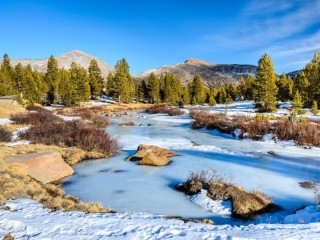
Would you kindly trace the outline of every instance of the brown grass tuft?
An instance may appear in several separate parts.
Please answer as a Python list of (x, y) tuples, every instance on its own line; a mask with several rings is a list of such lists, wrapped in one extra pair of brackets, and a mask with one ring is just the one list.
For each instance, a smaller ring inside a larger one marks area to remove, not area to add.
[(11, 132), (2, 127), (0, 127), (0, 142), (10, 142), (12, 137), (12, 136)]

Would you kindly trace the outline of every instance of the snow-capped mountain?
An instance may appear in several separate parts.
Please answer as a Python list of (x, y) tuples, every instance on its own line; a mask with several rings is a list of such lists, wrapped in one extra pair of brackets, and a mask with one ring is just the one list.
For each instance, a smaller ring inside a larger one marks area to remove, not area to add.
[[(72, 62), (74, 62), (78, 64), (86, 69), (88, 69), (91, 60), (94, 59), (96, 60), (102, 72), (102, 76), (107, 76), (109, 72), (110, 71), (114, 71), (114, 70), (111, 66), (100, 59), (78, 50), (74, 50), (63, 54), (59, 56), (55, 56), (56, 59), (58, 63), (59, 68), (62, 68), (69, 69)], [(14, 66), (20, 63), (24, 66), (27, 66), (29, 63), (34, 70), (38, 70), (40, 72), (45, 72), (47, 68), (47, 65), (48, 59), (35, 59), (37, 60), (29, 59), (11, 59), (11, 64)]]
[(191, 58), (182, 63), (177, 64), (170, 66), (164, 66), (160, 68), (153, 70), (148, 70), (141, 73), (133, 76), (134, 79), (139, 80), (147, 79), (152, 72), (159, 76), (168, 72), (170, 72), (179, 77), (183, 84), (185, 85), (192, 81), (195, 74), (199, 73), (204, 84), (208, 86), (215, 85), (220, 85), (226, 82), (237, 82), (241, 76), (246, 76), (250, 74), (255, 75), (257, 70), (257, 66), (251, 65), (229, 64), (215, 64), (196, 59)]

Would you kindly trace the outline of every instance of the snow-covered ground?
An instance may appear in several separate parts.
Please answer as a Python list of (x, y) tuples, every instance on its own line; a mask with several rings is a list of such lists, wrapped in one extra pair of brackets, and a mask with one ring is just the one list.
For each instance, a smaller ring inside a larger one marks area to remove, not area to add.
[[(0, 239), (9, 232), (17, 239), (221, 239), (320, 239), (320, 207), (313, 206), (294, 212), (303, 205), (310, 205), (314, 204), (314, 190), (299, 188), (300, 180), (319, 182), (320, 170), (320, 148), (305, 149), (295, 146), (291, 143), (276, 143), (266, 135), (262, 141), (240, 140), (230, 135), (204, 129), (200, 130), (190, 130), (191, 119), (186, 115), (170, 117), (162, 114), (153, 115), (133, 113), (133, 117), (111, 118), (112, 125), (107, 131), (117, 137), (124, 151), (111, 159), (83, 162), (75, 166), (76, 174), (65, 181), (64, 190), (87, 201), (100, 201), (106, 206), (122, 212), (111, 214), (86, 214), (78, 212), (52, 212), (33, 201), (24, 199), (9, 201), (5, 204), (10, 207), (10, 211), (0, 208)], [(248, 190), (259, 190), (273, 197), (275, 202), (284, 208), (282, 212), (262, 216), (250, 222), (235, 221), (230, 217), (231, 202), (213, 201), (207, 197), (205, 191), (189, 197), (173, 189), (174, 185), (186, 180), (190, 171), (202, 170), (206, 168), (214, 168), (220, 173), (233, 176), (237, 184)], [(172, 164), (163, 168), (140, 166), (125, 160), (127, 156), (133, 153), (139, 144), (153, 144), (178, 152), (180, 156), (173, 158)], [(240, 114), (255, 115), (253, 102), (243, 101), (228, 105), (228, 115)], [(156, 214), (199, 219), (212, 218), (218, 225), (210, 225), (187, 223), (177, 220), (166, 220)], [(221, 104), (214, 107), (200, 107), (217, 113), (225, 113), (225, 105)], [(288, 115), (289, 104), (283, 105), (274, 116)], [(119, 127), (118, 123), (133, 121), (137, 124), (133, 127)], [(308, 110), (307, 117), (314, 119), (320, 119), (311, 115)], [(149, 122), (154, 126), (146, 126)], [(190, 108), (185, 108), (187, 114)]]
[(0, 238), (3, 238), (6, 234), (11, 233), (15, 240), (40, 239), (86, 240), (105, 239), (181, 239), (185, 240), (206, 239), (261, 239), (265, 240), (270, 239), (319, 239), (320, 233), (320, 223), (300, 224), (263, 224), (235, 227), (228, 225), (222, 225), (218, 226), (192, 223), (184, 223), (178, 220), (166, 220), (156, 215), (141, 213), (124, 213), (102, 214), (86, 214), (79, 212), (62, 212), (58, 211), (52, 212), (44, 208), (38, 203), (31, 200), (23, 199), (9, 201), (5, 204), (10, 210), (0, 210)]

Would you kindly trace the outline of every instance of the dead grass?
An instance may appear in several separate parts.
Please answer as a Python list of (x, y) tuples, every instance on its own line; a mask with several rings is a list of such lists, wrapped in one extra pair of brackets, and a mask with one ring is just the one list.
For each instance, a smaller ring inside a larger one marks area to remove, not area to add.
[(23, 106), (19, 105), (16, 101), (7, 99), (0, 99), (0, 118), (8, 118), (11, 116), (9, 115), (20, 113), (26, 112), (26, 110)]
[(86, 203), (75, 197), (65, 194), (63, 190), (53, 184), (43, 184), (26, 175), (23, 171), (23, 168), (18, 164), (6, 164), (0, 160), (0, 204), (10, 199), (29, 198), (39, 202), (46, 207), (54, 210), (69, 211), (97, 212), (110, 212), (111, 210), (103, 207), (100, 203)]
[(51, 146), (39, 144), (27, 144), (25, 145), (20, 145), (9, 147), (4, 145), (0, 145), (0, 161), (4, 159), (5, 157), (20, 154), (37, 153), (56, 152), (60, 153), (66, 163), (72, 166), (73, 165), (81, 161), (89, 159), (97, 159), (107, 157), (107, 155), (99, 152), (91, 151), (85, 151), (81, 149), (75, 147), (63, 148), (56, 146)]
[(20, 124), (6, 124), (8, 125), (3, 125), (3, 129), (4, 128), (8, 131), (12, 133), (16, 131), (20, 128), (23, 128), (28, 126), (30, 125)]

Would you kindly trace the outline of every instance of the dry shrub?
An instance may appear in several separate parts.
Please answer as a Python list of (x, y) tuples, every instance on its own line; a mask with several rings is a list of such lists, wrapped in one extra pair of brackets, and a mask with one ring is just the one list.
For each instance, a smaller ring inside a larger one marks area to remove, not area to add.
[[(241, 124), (240, 127), (242, 133), (246, 133), (247, 136), (252, 139), (256, 140), (260, 140), (263, 136), (264, 135), (269, 133), (273, 130), (272, 129), (270, 122), (268, 121), (253, 120), (245, 124)], [(243, 137), (243, 135), (240, 135), (240, 137)]]
[(43, 112), (47, 113), (51, 113), (51, 111), (44, 108), (40, 106), (28, 106), (26, 109), (30, 111)]
[(4, 128), (0, 127), (0, 142), (10, 142), (12, 137), (12, 136), (11, 132), (7, 130)]
[(293, 140), (297, 145), (304, 146), (320, 146), (320, 125), (309, 122), (298, 122), (287, 120), (282, 120), (274, 123), (273, 124), (273, 132), (278, 139), (281, 140)]
[(162, 104), (160, 105), (154, 105), (147, 109), (146, 112), (153, 114), (159, 113), (164, 114), (168, 114), (170, 116), (184, 115), (184, 111), (176, 107), (169, 106), (169, 105)]
[(60, 118), (54, 115), (49, 111), (44, 109), (46, 111), (39, 111), (26, 113), (20, 114), (11, 115), (10, 120), (16, 123), (17, 124), (32, 124), (30, 125), (42, 124), (44, 123), (48, 125), (55, 123), (63, 122), (63, 119)]
[(211, 182), (220, 183), (231, 183), (233, 180), (234, 179), (230, 176), (218, 174), (216, 170), (212, 168), (208, 168), (210, 169), (206, 169), (195, 172), (191, 172), (188, 177), (187, 181), (190, 182), (200, 182), (204, 184), (213, 183)]
[(251, 118), (243, 116), (237, 116), (229, 117), (224, 114), (212, 114), (207, 111), (199, 110), (190, 111), (190, 115), (194, 120), (192, 127), (195, 128), (201, 128), (205, 127), (208, 129), (216, 129), (224, 133), (233, 133), (237, 129), (241, 129), (240, 139), (245, 136), (259, 141), (264, 135), (272, 133), (276, 139), (287, 141), (288, 140), (293, 140), (298, 146), (320, 146), (320, 125), (317, 121), (300, 120), (294, 121), (289, 119), (279, 118), (271, 120), (271, 117), (266, 117), (261, 115)]
[(109, 117), (103, 116), (102, 117), (101, 112), (103, 112), (103, 108), (101, 107), (93, 107), (89, 108), (76, 108), (70, 109), (72, 110), (68, 112), (63, 110), (63, 109), (58, 111), (57, 114), (65, 115), (70, 116), (78, 116), (85, 120), (91, 121), (90, 122), (94, 125), (100, 127), (106, 127), (111, 124), (108, 118)]
[(65, 194), (63, 190), (57, 186), (53, 184), (43, 184), (26, 175), (23, 171), (21, 165), (17, 164), (6, 164), (2, 161), (0, 161), (0, 204), (10, 199), (29, 198), (39, 202), (43, 204), (44, 206), (54, 210), (71, 211), (96, 212), (110, 212), (110, 209), (104, 208), (101, 204), (97, 203), (86, 203), (75, 197)]
[(63, 147), (77, 147), (82, 149), (86, 151), (97, 151), (105, 154), (109, 156), (113, 155), (119, 150), (119, 146), (116, 140), (109, 135), (105, 130), (101, 129), (94, 126), (88, 126), (83, 122), (76, 120), (77, 121), (63, 122), (58, 123), (54, 122), (50, 124), (44, 123), (35, 125), (31, 127), (26, 131), (20, 135), (20, 137), (35, 143), (50, 145), (55, 145)]

